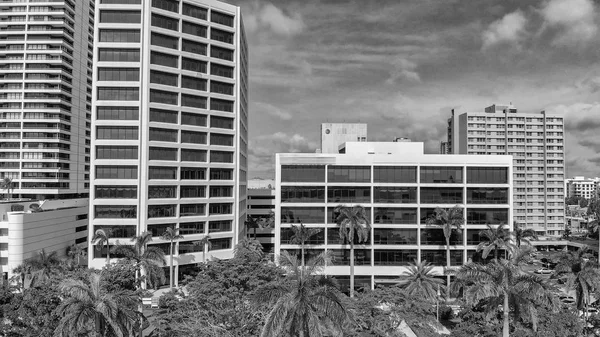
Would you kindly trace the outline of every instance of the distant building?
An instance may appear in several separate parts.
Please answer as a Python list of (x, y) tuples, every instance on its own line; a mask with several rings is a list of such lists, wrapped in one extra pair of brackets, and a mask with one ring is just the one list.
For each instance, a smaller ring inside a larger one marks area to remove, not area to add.
[[(271, 212), (275, 212), (275, 203), (276, 193), (274, 180), (250, 179), (248, 182), (248, 206), (247, 215), (257, 220), (261, 219), (268, 219)], [(262, 244), (264, 252), (271, 252), (274, 248), (274, 225), (270, 228), (256, 228), (256, 238)], [(250, 228), (247, 231), (249, 237), (253, 238), (255, 230)]]
[(564, 138), (564, 123), (563, 116), (558, 114), (550, 114), (543, 111), (539, 113), (521, 113), (513, 106), (495, 104), (486, 108), (484, 112), (467, 112), (458, 114), (453, 110), (448, 122), (447, 152), (453, 154), (486, 155), (512, 155), (514, 166), (513, 174), (514, 190), (514, 221), (521, 223), (543, 235), (561, 235), (564, 228), (564, 201), (565, 197), (564, 184), (565, 161)]
[(440, 142), (440, 154), (449, 154), (449, 146), (447, 141), (444, 141)]
[(566, 197), (581, 197), (589, 200), (590, 199), (596, 198), (599, 196), (600, 186), (600, 177), (590, 178), (586, 178), (582, 176), (576, 176), (565, 180), (566, 190)]
[(413, 141), (409, 138), (403, 137), (395, 137), (393, 140), (393, 142), (411, 142)]
[(372, 226), (368, 242), (356, 246), (355, 256), (356, 268), (355, 288), (371, 288), (380, 283), (393, 283), (408, 264), (415, 260), (432, 262), (435, 272), (442, 273), (446, 262), (445, 239), (442, 229), (425, 226), (436, 207), (450, 208), (457, 205), (464, 209), (465, 231), (451, 238), (451, 264), (456, 267), (477, 258), (476, 248), (480, 241), (479, 232), (489, 224), (505, 224), (512, 230), (512, 156), (466, 155), (424, 155), (424, 144), (419, 142), (404, 143), (384, 142), (348, 142), (345, 147), (345, 154), (283, 153), (276, 154), (275, 235), (275, 254), (285, 251), (299, 255), (299, 246), (291, 243), (292, 231), (290, 226), (302, 223), (308, 227), (322, 229), (307, 242), (306, 256), (310, 257), (325, 251), (331, 251), (334, 260), (325, 270), (325, 274), (335, 276), (346, 290), (348, 290), (350, 249), (340, 238), (334, 208), (341, 204), (349, 206), (360, 204), (365, 207)]
[(347, 142), (367, 142), (367, 124), (363, 123), (321, 123), (321, 144), (320, 153), (339, 153), (340, 149), (340, 146)]
[[(13, 200), (0, 202), (0, 271), (5, 279), (12, 277), (12, 270), (22, 264), (24, 260), (34, 257), (43, 249), (46, 253), (57, 252), (58, 257), (65, 257), (69, 245), (78, 244), (83, 248), (87, 248), (88, 222), (88, 200), (84, 198), (77, 199), (49, 200), (42, 201), (32, 200)], [(81, 262), (85, 264), (84, 258)]]

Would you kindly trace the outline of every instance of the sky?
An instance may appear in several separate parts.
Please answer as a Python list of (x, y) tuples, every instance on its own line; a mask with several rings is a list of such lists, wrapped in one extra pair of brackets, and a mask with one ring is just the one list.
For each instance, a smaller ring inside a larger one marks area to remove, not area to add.
[(446, 138), (446, 124), (452, 108), (458, 112), (479, 111), (495, 103), (512, 103), (519, 111), (559, 113), (565, 115), (567, 176), (600, 176), (600, 0), (594, 0), (389, 0), (301, 0), (295, 1), (227, 0), (241, 7), (250, 51), (250, 177), (274, 178), (274, 153), (313, 152), (320, 146), (320, 124), (324, 122), (362, 122), (368, 124), (369, 141), (389, 141), (394, 137), (407, 137), (425, 143), (427, 153), (438, 153), (440, 141)]

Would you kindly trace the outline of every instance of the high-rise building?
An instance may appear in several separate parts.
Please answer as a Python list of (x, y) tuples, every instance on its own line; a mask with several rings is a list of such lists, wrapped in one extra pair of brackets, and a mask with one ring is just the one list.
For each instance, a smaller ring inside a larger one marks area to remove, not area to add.
[(448, 122), (448, 150), (454, 154), (487, 155), (512, 155), (514, 166), (513, 174), (514, 190), (514, 221), (523, 224), (528, 228), (534, 229), (538, 234), (561, 235), (564, 229), (564, 201), (565, 197), (564, 182), (565, 167), (564, 136), (564, 125), (563, 116), (550, 114), (543, 111), (539, 113), (521, 113), (512, 105), (495, 105), (485, 108), (485, 112), (466, 112), (458, 115), (453, 112)]
[[(212, 0), (112, 0), (97, 5), (94, 59), (95, 72), (92, 127), (92, 183), (90, 209), (91, 231), (110, 227), (113, 231), (112, 243), (128, 243), (130, 237), (149, 231), (154, 235), (153, 243), (168, 252), (168, 243), (159, 240), (167, 227), (177, 227), (184, 238), (177, 242), (175, 252), (179, 266), (201, 262), (202, 247), (193, 243), (210, 233), (211, 247), (207, 257), (227, 258), (232, 255), (234, 246), (242, 234), (246, 211), (246, 188), (248, 125), (248, 49), (239, 7)], [(105, 248), (95, 247), (90, 252), (90, 267), (101, 267), (105, 262)]]
[(586, 178), (582, 176), (576, 176), (573, 178), (567, 179), (565, 180), (566, 190), (566, 197), (580, 197), (590, 200), (588, 199), (598, 198), (600, 189), (600, 178)]
[(12, 196), (24, 198), (46, 199), (87, 197), (89, 186), (90, 121), (91, 116), (94, 1), (55, 0), (15, 1), (0, 2), (0, 178), (11, 178), (13, 183)]
[(320, 153), (340, 153), (340, 146), (347, 142), (367, 142), (367, 124), (363, 123), (321, 123), (321, 144)]
[(444, 141), (440, 142), (440, 154), (449, 154), (448, 142)]
[(512, 156), (424, 155), (424, 144), (415, 142), (352, 142), (346, 144), (345, 154), (289, 153), (276, 155), (275, 255), (285, 250), (293, 254), (300, 254), (299, 246), (291, 243), (292, 231), (290, 227), (301, 223), (310, 228), (317, 228), (322, 230), (308, 240), (305, 253), (308, 258), (329, 250), (333, 256), (332, 264), (326, 267), (325, 273), (337, 277), (344, 288), (348, 290), (350, 246), (340, 239), (335, 208), (339, 205), (362, 205), (366, 210), (372, 229), (366, 244), (357, 244), (355, 248), (355, 288), (372, 287), (379, 283), (395, 283), (402, 270), (415, 260), (431, 262), (436, 273), (443, 274), (446, 263), (445, 238), (442, 229), (427, 226), (426, 222), (437, 207), (450, 208), (457, 206), (463, 209), (466, 223), (462, 232), (451, 236), (451, 266), (459, 266), (471, 260), (478, 261), (477, 246), (480, 242), (479, 232), (488, 224), (495, 225), (503, 223), (512, 230)]

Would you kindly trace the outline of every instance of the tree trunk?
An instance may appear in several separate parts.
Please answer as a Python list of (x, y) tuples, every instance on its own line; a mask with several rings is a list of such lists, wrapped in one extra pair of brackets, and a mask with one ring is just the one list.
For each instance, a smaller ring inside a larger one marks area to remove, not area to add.
[(303, 276), (305, 265), (305, 258), (304, 254), (305, 250), (304, 245), (304, 241), (302, 241), (301, 246), (301, 277)]
[(171, 239), (170, 246), (170, 287), (172, 290), (173, 286), (173, 242)]
[(203, 248), (202, 254), (203, 262), (204, 263), (206, 263), (206, 244), (204, 244), (202, 248)]
[(447, 275), (447, 280), (446, 299), (447, 302), (450, 298), (450, 284), (451, 282), (450, 277), (450, 273), (449, 275), (451, 265), (450, 252), (450, 238), (446, 236), (446, 257), (447, 271), (446, 269)]
[(350, 297), (353, 298), (354, 296), (354, 245), (352, 240), (350, 243), (351, 247), (350, 262), (350, 275), (351, 273), (350, 280)]
[(495, 259), (498, 260), (498, 247), (496, 246), (494, 250), (495, 255)]
[(503, 306), (503, 337), (509, 337), (509, 332), (510, 328), (509, 323), (509, 310), (508, 295), (505, 291), (504, 293)]
[(107, 260), (106, 264), (109, 265), (110, 265), (110, 248), (109, 243), (107, 238), (107, 245), (106, 243), (107, 249)]
[(253, 229), (253, 239), (256, 240), (256, 224)]

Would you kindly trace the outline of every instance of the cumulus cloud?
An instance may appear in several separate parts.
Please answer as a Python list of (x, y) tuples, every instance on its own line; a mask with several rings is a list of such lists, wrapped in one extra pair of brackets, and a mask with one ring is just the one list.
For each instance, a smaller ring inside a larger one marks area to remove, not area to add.
[(420, 82), (421, 78), (419, 74), (416, 70), (417, 64), (404, 58), (398, 58), (392, 62), (392, 71), (390, 72), (390, 76), (386, 81), (387, 84), (393, 84), (403, 80), (409, 81)]
[(251, 138), (249, 146), (250, 164), (253, 174), (268, 176), (274, 176), (275, 158), (275, 153), (314, 153), (318, 147), (317, 143), (306, 138), (299, 134), (290, 134), (283, 132), (278, 132), (268, 135), (261, 135)]
[(553, 43), (556, 45), (576, 45), (590, 40), (597, 34), (598, 28), (596, 21), (596, 9), (593, 0), (550, 0), (541, 10), (542, 15), (549, 26), (560, 29)]
[(250, 10), (244, 14), (244, 21), (246, 29), (250, 32), (255, 32), (262, 29), (267, 30), (282, 36), (291, 36), (302, 32), (305, 27), (304, 21), (299, 14), (289, 15), (285, 13), (281, 9), (270, 3), (265, 3), (255, 2)]
[(517, 47), (525, 34), (525, 28), (527, 20), (524, 14), (519, 9), (517, 11), (507, 14), (502, 18), (490, 24), (490, 26), (483, 32), (482, 36), (483, 42), (482, 49), (487, 49), (497, 44), (506, 43), (515, 44)]
[(286, 110), (282, 109), (270, 104), (262, 102), (258, 102), (254, 104), (254, 112), (260, 114), (265, 113), (273, 117), (278, 118), (282, 120), (292, 120), (292, 114)]

